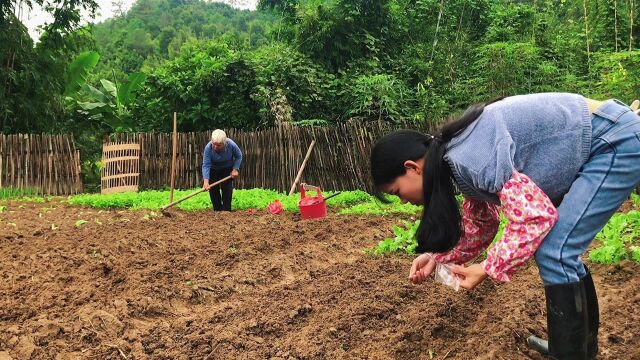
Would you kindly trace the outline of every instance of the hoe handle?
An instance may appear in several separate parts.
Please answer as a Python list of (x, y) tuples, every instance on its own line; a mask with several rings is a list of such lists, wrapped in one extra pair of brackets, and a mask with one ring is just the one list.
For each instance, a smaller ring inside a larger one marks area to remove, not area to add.
[(202, 192), (210, 190), (211, 188), (220, 184), (228, 180), (232, 179), (232, 176), (228, 176), (224, 178), (209, 185), (207, 188), (203, 188), (196, 191), (166, 205), (159, 210), (163, 211), (173, 206), (194, 196)]

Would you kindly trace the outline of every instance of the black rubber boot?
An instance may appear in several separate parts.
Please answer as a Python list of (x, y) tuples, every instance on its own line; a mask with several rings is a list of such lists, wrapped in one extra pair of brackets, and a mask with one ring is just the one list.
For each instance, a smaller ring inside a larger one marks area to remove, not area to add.
[(576, 283), (545, 286), (545, 292), (547, 303), (547, 321), (549, 340), (549, 356), (553, 359), (571, 359), (582, 360), (587, 359), (587, 344), (588, 316), (586, 296), (584, 283), (582, 280)]
[(527, 345), (534, 350), (544, 355), (548, 355), (549, 350), (548, 349), (548, 341), (533, 335), (527, 338)]
[[(586, 275), (580, 281), (583, 285), (586, 304), (587, 326), (586, 334), (587, 350), (586, 359), (592, 360), (597, 358), (598, 352), (599, 308), (595, 286), (589, 271), (585, 264)], [(549, 344), (547, 340), (534, 336), (529, 336), (527, 339), (528, 346), (544, 355), (549, 355)], [(547, 294), (547, 309), (549, 314), (549, 299)], [(548, 294), (546, 287), (544, 292)]]
[[(587, 341), (588, 337), (588, 320), (587, 298), (585, 288), (585, 278), (576, 283), (545, 286), (547, 314), (547, 326), (549, 338), (549, 342), (531, 335), (527, 340), (528, 345), (542, 354), (548, 354), (551, 359), (566, 360), (583, 360), (588, 359)], [(596, 347), (597, 345), (597, 334), (596, 336)]]
[(590, 273), (585, 264), (586, 275), (582, 280), (584, 284), (587, 306), (588, 320), (587, 343), (587, 358), (591, 360), (596, 358), (598, 354), (598, 344), (599, 316), (599, 309), (597, 296), (594, 283)]

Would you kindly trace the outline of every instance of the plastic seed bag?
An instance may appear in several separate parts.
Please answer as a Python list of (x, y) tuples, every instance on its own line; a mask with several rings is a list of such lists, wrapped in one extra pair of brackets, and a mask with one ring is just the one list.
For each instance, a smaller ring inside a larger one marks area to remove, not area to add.
[(435, 281), (439, 282), (452, 288), (457, 292), (460, 288), (460, 284), (461, 280), (459, 276), (452, 272), (447, 264), (437, 263), (435, 268), (434, 275)]

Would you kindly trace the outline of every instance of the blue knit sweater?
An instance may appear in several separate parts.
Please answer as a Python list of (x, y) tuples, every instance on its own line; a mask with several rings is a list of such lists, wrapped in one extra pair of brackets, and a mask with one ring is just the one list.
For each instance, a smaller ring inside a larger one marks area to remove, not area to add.
[(459, 190), (466, 196), (493, 203), (500, 203), (496, 194), (510, 178), (514, 169), (532, 179), (549, 197), (555, 203), (565, 195), (576, 178), (581, 167), (589, 157), (591, 142), (591, 118), (585, 98), (579, 95), (562, 93), (544, 93), (509, 97), (487, 106), (479, 118), (448, 143), (444, 159), (449, 163)]
[(204, 149), (202, 168), (203, 179), (210, 179), (210, 174), (211, 168), (218, 169), (227, 169), (231, 168), (239, 170), (243, 157), (241, 150), (235, 142), (230, 139), (227, 139), (226, 144), (220, 152), (216, 152), (213, 147), (212, 142), (209, 142)]

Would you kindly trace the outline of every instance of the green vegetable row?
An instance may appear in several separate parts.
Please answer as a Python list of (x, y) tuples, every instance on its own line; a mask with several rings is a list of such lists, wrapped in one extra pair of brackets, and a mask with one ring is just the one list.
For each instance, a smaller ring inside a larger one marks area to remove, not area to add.
[[(630, 259), (640, 263), (640, 211), (634, 209), (624, 213), (616, 213), (601, 231), (596, 236), (596, 242), (598, 246), (589, 252), (589, 260), (604, 264), (615, 264), (626, 259)], [(379, 242), (370, 252), (377, 255), (400, 252), (414, 255), (417, 244), (414, 236), (421, 220), (417, 220), (414, 222), (403, 221), (401, 226), (396, 225), (393, 230), (394, 237), (387, 238)], [(502, 215), (499, 230), (494, 241), (501, 237), (507, 221)], [(633, 194), (631, 198), (635, 208), (640, 208), (640, 196)]]

